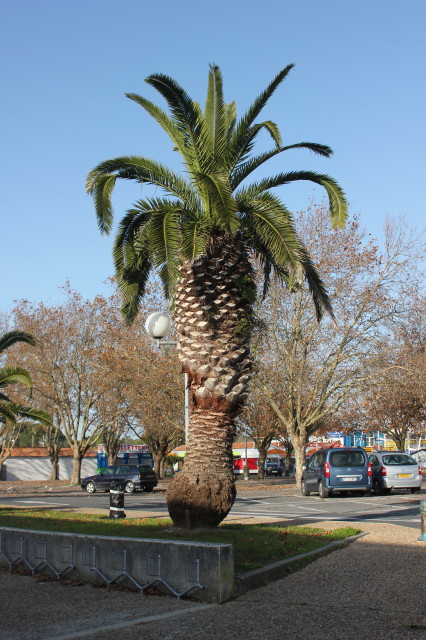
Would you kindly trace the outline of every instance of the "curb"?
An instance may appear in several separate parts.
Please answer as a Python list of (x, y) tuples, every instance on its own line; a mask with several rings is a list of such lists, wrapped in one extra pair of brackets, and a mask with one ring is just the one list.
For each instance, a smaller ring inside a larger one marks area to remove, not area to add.
[(285, 560), (278, 561), (272, 564), (244, 573), (236, 574), (234, 586), (234, 597), (236, 598), (248, 591), (254, 588), (268, 584), (270, 581), (278, 579), (284, 576), (288, 569), (302, 560), (318, 556), (329, 553), (350, 543), (364, 536), (369, 535), (366, 531), (341, 540), (331, 542), (324, 546), (309, 552), (304, 553)]

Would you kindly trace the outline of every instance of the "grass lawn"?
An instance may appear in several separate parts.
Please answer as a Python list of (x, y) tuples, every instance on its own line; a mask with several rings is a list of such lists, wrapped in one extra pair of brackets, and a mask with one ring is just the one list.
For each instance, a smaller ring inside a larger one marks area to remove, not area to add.
[(146, 518), (113, 520), (104, 515), (98, 515), (0, 507), (0, 526), (84, 534), (115, 536), (120, 537), (149, 538), (225, 543), (234, 545), (235, 572), (245, 572), (281, 560), (316, 549), (332, 541), (337, 541), (359, 533), (359, 529), (346, 527), (328, 531), (316, 528), (282, 526), (267, 524), (250, 525), (244, 524), (224, 524), (213, 530), (177, 530), (172, 527), (171, 520)]

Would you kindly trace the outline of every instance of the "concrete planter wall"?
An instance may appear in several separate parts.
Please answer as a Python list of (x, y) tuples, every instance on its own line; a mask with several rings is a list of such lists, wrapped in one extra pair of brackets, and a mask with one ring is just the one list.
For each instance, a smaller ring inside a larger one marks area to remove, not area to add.
[(0, 566), (12, 570), (22, 566), (30, 572), (54, 575), (58, 578), (76, 579), (91, 583), (119, 584), (139, 589), (142, 593), (150, 586), (179, 597), (189, 596), (205, 602), (224, 602), (232, 597), (235, 579), (233, 546), (224, 544), (111, 537), (38, 531), (1, 527), (0, 532)]

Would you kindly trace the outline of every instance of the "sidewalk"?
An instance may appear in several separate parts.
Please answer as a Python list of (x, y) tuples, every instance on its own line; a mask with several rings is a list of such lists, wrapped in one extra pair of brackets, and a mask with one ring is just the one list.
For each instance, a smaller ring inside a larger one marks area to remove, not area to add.
[[(167, 596), (145, 595), (82, 585), (78, 586), (62, 585), (54, 581), (0, 572), (0, 640), (70, 640), (74, 638), (89, 640), (189, 640), (197, 638), (204, 640), (275, 640), (282, 638), (293, 640), (362, 640), (366, 638), (377, 640), (426, 640), (426, 543), (418, 541), (419, 531), (398, 526), (363, 523), (359, 526), (369, 534), (346, 546), (318, 559), (298, 572), (247, 593), (236, 600), (223, 605), (205, 605), (188, 600), (179, 600)], [(316, 523), (321, 528), (343, 526), (341, 522)]]

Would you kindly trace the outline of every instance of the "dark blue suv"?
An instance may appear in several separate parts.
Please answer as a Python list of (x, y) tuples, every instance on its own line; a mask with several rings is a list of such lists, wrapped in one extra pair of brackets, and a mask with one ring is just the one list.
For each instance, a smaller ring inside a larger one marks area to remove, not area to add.
[(372, 485), (372, 469), (365, 450), (360, 447), (348, 447), (346, 448), (335, 448), (321, 449), (311, 456), (303, 468), (301, 490), (303, 495), (308, 496), (312, 492), (318, 492), (321, 498), (325, 498), (335, 491), (345, 495), (350, 491), (362, 492), (371, 491)]

